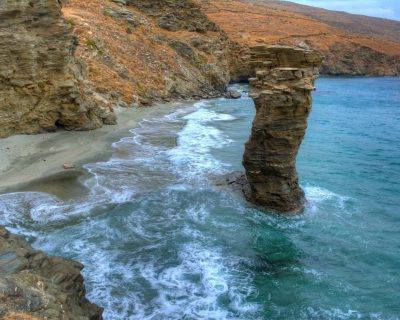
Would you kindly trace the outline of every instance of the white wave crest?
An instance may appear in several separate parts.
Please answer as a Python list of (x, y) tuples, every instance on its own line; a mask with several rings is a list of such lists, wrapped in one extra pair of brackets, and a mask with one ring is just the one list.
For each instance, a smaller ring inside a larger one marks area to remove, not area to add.
[(178, 146), (168, 151), (170, 158), (177, 170), (187, 177), (194, 178), (212, 172), (220, 172), (223, 168), (223, 164), (218, 161), (211, 153), (212, 149), (222, 148), (233, 141), (225, 136), (223, 132), (210, 123), (217, 121), (230, 121), (236, 119), (228, 114), (221, 114), (205, 108), (207, 104), (203, 103), (199, 103), (200, 108), (194, 112), (183, 117), (187, 122), (183, 129), (178, 134)]
[(309, 204), (313, 210), (315, 210), (317, 205), (328, 201), (333, 201), (337, 202), (337, 203), (340, 208), (344, 208), (346, 206), (346, 202), (351, 198), (344, 196), (340, 195), (328, 190), (321, 187), (315, 186), (308, 186), (310, 185), (304, 187), (305, 194)]

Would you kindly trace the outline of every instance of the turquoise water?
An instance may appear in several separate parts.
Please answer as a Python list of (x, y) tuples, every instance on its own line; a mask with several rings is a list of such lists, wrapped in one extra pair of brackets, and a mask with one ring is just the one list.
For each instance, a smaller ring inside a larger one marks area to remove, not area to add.
[(51, 195), (35, 192), (0, 195), (0, 221), (13, 231), (28, 236), (35, 246), (49, 253), (77, 259), (86, 265), (84, 272), (89, 298), (105, 308), (105, 319), (400, 319), (400, 78), (322, 78), (318, 80), (314, 107), (309, 123), (309, 129), (298, 158), (298, 171), (309, 202), (303, 215), (289, 218), (260, 212), (227, 190), (216, 188), (212, 182), (215, 177), (234, 170), (240, 170), (243, 145), (249, 134), (253, 112), (252, 100), (245, 95), (239, 100), (220, 99), (201, 102), (152, 119), (146, 119), (125, 138), (113, 144), (114, 154), (109, 161), (85, 165), (92, 177), (84, 182), (91, 194), (65, 202)]

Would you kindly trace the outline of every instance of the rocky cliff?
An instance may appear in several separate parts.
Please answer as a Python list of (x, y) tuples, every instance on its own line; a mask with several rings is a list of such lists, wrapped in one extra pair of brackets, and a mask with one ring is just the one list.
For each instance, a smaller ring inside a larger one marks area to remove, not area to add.
[(25, 240), (11, 234), (4, 228), (0, 226), (0, 319), (18, 320), (23, 319), (40, 320), (44, 319), (53, 320), (59, 319), (74, 320), (102, 320), (102, 309), (91, 303), (85, 297), (85, 290), (82, 276), (80, 272), (83, 267), (80, 263), (70, 260), (46, 256), (43, 252), (34, 250)]
[[(63, 9), (64, 14), (74, 27), (79, 40), (77, 54), (89, 67), (89, 76), (97, 91), (121, 105), (147, 105), (153, 102), (184, 98), (214, 97), (221, 94), (230, 80), (246, 80), (251, 72), (248, 63), (248, 47), (257, 43), (284, 44), (315, 48), (326, 56), (322, 72), (328, 74), (373, 75), (399, 75), (399, 62), (400, 43), (393, 38), (382, 37), (384, 25), (389, 25), (391, 31), (396, 22), (373, 24), (377, 28), (346, 29), (337, 27), (341, 23), (332, 24), (328, 18), (319, 20), (297, 11), (285, 2), (274, 1), (250, 0), (184, 0), (180, 1), (158, 0), (89, 0), (85, 1), (69, 0)], [(361, 17), (364, 26), (372, 24), (367, 20), (372, 18)], [(331, 13), (335, 16), (342, 17), (340, 13)]]
[(321, 73), (335, 75), (400, 76), (400, 22), (325, 10), (296, 4), (285, 1), (263, 0), (197, 0), (208, 17), (227, 33), (231, 40), (235, 41), (245, 48), (260, 43), (300, 46), (317, 50), (325, 56)]
[(230, 79), (230, 71), (233, 65), (238, 65), (239, 54), (234, 54), (238, 48), (219, 27), (206, 16), (195, 2), (191, 0), (174, 1), (160, 0), (120, 0), (116, 1), (102, 0), (70, 0), (63, 8), (64, 14), (74, 27), (80, 44), (77, 48), (77, 54), (89, 67), (89, 77), (99, 93), (106, 94), (108, 98), (122, 105), (135, 106), (149, 105), (153, 102), (177, 99), (214, 97), (221, 95)]
[(243, 162), (246, 172), (247, 181), (250, 185), (250, 192), (247, 196), (249, 200), (270, 209), (282, 212), (297, 212), (302, 209), (304, 201), (304, 194), (299, 185), (296, 169), (296, 157), (307, 127), (307, 119), (310, 112), (312, 103), (311, 92), (314, 88), (314, 82), (322, 62), (322, 57), (317, 51), (297, 49), (291, 47), (258, 45), (251, 48), (251, 64), (255, 69), (255, 77), (249, 80), (252, 88), (251, 95), (255, 101), (256, 114), (253, 122), (251, 136), (245, 147)]
[(321, 72), (329, 74), (372, 75), (400, 75), (400, 43), (395, 33), (400, 23), (357, 16), (358, 24), (351, 23), (352, 19), (343, 14), (317, 10), (277, 1), (249, 0), (184, 0), (180, 1), (160, 0), (75, 0), (63, 1), (62, 13), (59, 0), (2, 0), (0, 7), (0, 137), (18, 133), (34, 133), (53, 130), (58, 127), (77, 130), (86, 130), (99, 127), (104, 123), (114, 123), (115, 119), (111, 110), (113, 105), (130, 106), (143, 106), (159, 101), (178, 99), (215, 97), (222, 94), (230, 80), (246, 80), (250, 74), (248, 62), (249, 46), (259, 43), (295, 45), (319, 50), (326, 58)]
[(1, 0), (0, 5), (0, 137), (21, 133), (36, 133), (53, 130), (59, 126), (67, 129), (84, 130), (98, 128), (104, 123), (113, 123), (114, 119), (109, 107), (101, 96), (92, 92), (83, 77), (84, 67), (73, 57), (77, 42), (72, 32), (72, 26), (62, 17), (60, 4), (58, 0)]

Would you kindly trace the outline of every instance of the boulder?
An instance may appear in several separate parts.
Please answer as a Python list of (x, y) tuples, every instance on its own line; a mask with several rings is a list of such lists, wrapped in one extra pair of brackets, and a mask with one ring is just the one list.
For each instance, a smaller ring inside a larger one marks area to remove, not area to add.
[(0, 319), (69, 319), (92, 320), (101, 320), (103, 309), (88, 301), (85, 296), (85, 289), (81, 271), (83, 267), (80, 263), (71, 260), (48, 256), (42, 252), (34, 249), (23, 239), (9, 233), (5, 228), (0, 226)]
[(233, 89), (229, 89), (226, 94), (225, 97), (229, 99), (238, 99), (242, 97), (242, 95), (240, 91)]

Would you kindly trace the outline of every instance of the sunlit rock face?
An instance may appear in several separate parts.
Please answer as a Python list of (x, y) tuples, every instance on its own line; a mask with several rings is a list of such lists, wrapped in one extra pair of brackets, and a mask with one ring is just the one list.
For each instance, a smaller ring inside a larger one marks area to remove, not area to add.
[(322, 56), (315, 51), (282, 46), (271, 46), (259, 45), (251, 48), (251, 64), (255, 71), (255, 77), (250, 79), (251, 95), (254, 100), (256, 112), (249, 141), (246, 143), (243, 164), (246, 170), (246, 177), (251, 189), (247, 196), (249, 200), (266, 208), (282, 212), (298, 212), (302, 210), (304, 203), (304, 191), (300, 188), (296, 168), (296, 157), (307, 127), (307, 119), (311, 110), (312, 101), (311, 92), (314, 88), (314, 83), (322, 62)]
[(56, 0), (1, 0), (0, 5), (0, 137), (21, 133), (37, 133), (52, 130), (59, 126), (67, 129), (82, 130), (87, 130), (99, 127), (104, 123), (113, 123), (115, 120), (109, 106), (99, 95), (93, 93), (84, 79), (84, 67), (74, 56), (74, 51), (77, 44), (72, 32), (73, 28), (71, 24), (62, 17), (60, 1)]

